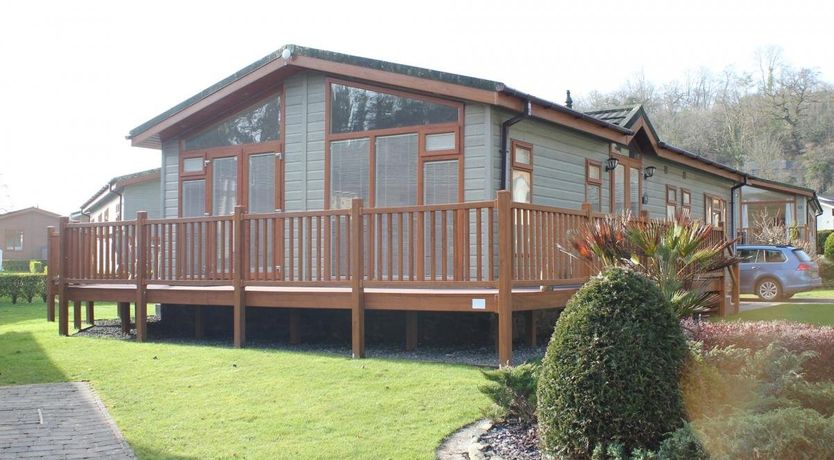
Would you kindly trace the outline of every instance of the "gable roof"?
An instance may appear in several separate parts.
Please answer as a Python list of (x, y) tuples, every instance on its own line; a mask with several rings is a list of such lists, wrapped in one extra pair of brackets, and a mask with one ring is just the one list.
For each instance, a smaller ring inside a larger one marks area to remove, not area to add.
[(44, 215), (50, 217), (56, 218), (60, 218), (62, 215), (55, 213), (42, 209), (32, 206), (34, 207), (30, 207), (5, 213), (0, 215), (0, 219), (4, 219), (17, 216), (24, 214), (31, 213), (35, 213)]
[(161, 167), (114, 177), (103, 186), (99, 190), (79, 207), (82, 211), (103, 197), (103, 195), (110, 191), (118, 192), (127, 186), (141, 184), (160, 179)]
[[(210, 119), (212, 106), (230, 105), (237, 95), (252, 96), (300, 70), (310, 70), (410, 89), (415, 91), (488, 104), (520, 113), (529, 103), (532, 118), (554, 123), (613, 142), (628, 145), (637, 135), (647, 137), (652, 144), (663, 151), (658, 154), (667, 159), (691, 166), (739, 182), (751, 179), (767, 182), (736, 169), (661, 141), (642, 106), (618, 107), (585, 113), (514, 89), (501, 82), (311, 48), (294, 45), (285, 45), (274, 52), (238, 71), (131, 130), (127, 137), (134, 146), (160, 149), (165, 139)], [(786, 184), (779, 185), (797, 190), (800, 194), (814, 196), (814, 191)]]

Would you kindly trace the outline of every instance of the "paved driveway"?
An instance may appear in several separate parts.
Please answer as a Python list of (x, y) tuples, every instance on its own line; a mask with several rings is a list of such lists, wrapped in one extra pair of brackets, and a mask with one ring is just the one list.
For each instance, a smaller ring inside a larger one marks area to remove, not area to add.
[(0, 386), (0, 459), (42, 458), (57, 459), (135, 459), (135, 456), (101, 402), (86, 383), (72, 382), (66, 383)]

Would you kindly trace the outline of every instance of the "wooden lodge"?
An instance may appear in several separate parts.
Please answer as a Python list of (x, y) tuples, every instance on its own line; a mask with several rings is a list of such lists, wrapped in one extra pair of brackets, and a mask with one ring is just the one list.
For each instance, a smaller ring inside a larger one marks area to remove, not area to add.
[[(93, 319), (95, 302), (117, 302), (125, 330), (130, 328), (130, 304), (134, 304), (137, 340), (147, 340), (147, 304), (196, 306), (195, 328), (204, 326), (200, 306), (228, 307), (232, 311), (234, 346), (246, 344), (246, 314), (249, 307), (288, 309), (291, 342), (299, 341), (299, 311), (306, 309), (350, 310), (353, 357), (365, 355), (365, 311), (405, 311), (405, 347), (416, 346), (418, 312), (467, 312), (497, 316), (498, 363), (512, 363), (513, 314), (525, 317), (525, 340), (535, 341), (537, 311), (561, 308), (592, 273), (573, 253), (569, 239), (573, 230), (605, 215), (628, 212), (646, 219), (662, 219), (680, 213), (712, 223), (716, 240), (738, 235), (741, 187), (747, 185), (792, 196), (794, 219), (810, 237), (818, 203), (813, 191), (762, 180), (661, 142), (640, 106), (585, 113), (514, 90), (501, 83), (290, 45), (238, 72), (131, 131), (132, 145), (161, 150), (161, 217), (152, 219), (140, 211), (134, 221), (71, 223), (65, 220), (49, 233), (50, 315), (57, 295), (59, 332), (68, 335), (69, 304), (75, 305), (75, 329), (81, 329), (81, 304), (87, 301), (87, 320)], [(729, 312), (738, 304), (737, 277), (730, 271), (716, 275), (712, 287), (720, 296), (719, 314)]]

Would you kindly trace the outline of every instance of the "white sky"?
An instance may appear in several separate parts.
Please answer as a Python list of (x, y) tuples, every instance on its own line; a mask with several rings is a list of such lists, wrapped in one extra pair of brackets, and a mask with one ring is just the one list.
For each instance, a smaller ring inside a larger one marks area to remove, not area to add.
[(131, 147), (125, 137), (129, 130), (250, 63), (288, 43), (302, 45), (502, 81), (512, 87), (561, 103), (566, 88), (576, 95), (613, 90), (641, 70), (652, 81), (661, 82), (681, 77), (687, 71), (703, 67), (718, 71), (728, 66), (753, 70), (755, 49), (769, 45), (780, 46), (790, 64), (818, 68), (825, 80), (834, 81), (833, 31), (834, 1), (576, 1), (564, 2), (476, 1), (362, 2), (355, 0), (329, 3), (312, 0), (252, 2), (166, 1), (25, 1), (4, 2), (0, 12), (0, 209), (10, 210), (34, 205), (66, 215), (74, 210), (112, 177), (160, 165), (159, 151)]

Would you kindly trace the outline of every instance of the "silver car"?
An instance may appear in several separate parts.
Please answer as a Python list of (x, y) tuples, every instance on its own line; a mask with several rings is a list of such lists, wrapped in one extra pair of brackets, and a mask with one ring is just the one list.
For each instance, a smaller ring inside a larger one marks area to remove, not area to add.
[(751, 293), (766, 301), (788, 299), (796, 293), (815, 289), (822, 286), (818, 265), (803, 250), (790, 246), (756, 245), (738, 245), (737, 250), (740, 260), (740, 293)]

